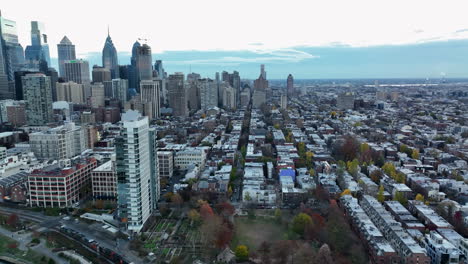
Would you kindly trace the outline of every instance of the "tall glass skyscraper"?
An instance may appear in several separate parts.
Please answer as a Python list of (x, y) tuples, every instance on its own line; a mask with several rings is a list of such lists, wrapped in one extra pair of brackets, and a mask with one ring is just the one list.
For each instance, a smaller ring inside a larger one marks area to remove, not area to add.
[(138, 49), (141, 45), (137, 40), (133, 45), (132, 50), (131, 65), (129, 69), (129, 88), (134, 89), (140, 88), (139, 87), (139, 76), (137, 68)]
[(102, 53), (102, 61), (103, 67), (104, 67), (110, 70), (111, 74), (111, 78), (114, 79), (119, 78), (119, 69), (117, 51), (115, 47), (109, 34), (110, 33), (108, 33)]
[(6, 19), (0, 16), (0, 27), (1, 43), (3, 67), (4, 74), (7, 76), (8, 86), (7, 90), (2, 90), (3, 97), (5, 96), (8, 98), (15, 98), (14, 88), (15, 84), (14, 72), (19, 70), (24, 63), (24, 54), (22, 46), (19, 44), (18, 39), (16, 24), (16, 22), (8, 19)]
[(60, 42), (61, 43), (57, 44), (58, 55), (59, 73), (61, 77), (65, 77), (65, 61), (71, 60), (75, 60), (76, 58), (76, 54), (75, 47), (72, 43), (67, 37), (68, 36), (64, 36)]
[(144, 44), (137, 48), (138, 57), (137, 55), (137, 66), (139, 78), (140, 82), (142, 80), (152, 80), (153, 75), (152, 68), (152, 57), (150, 45)]
[(28, 60), (37, 61), (43, 58), (47, 61), (48, 65), (50, 65), (50, 56), (47, 36), (45, 33), (45, 28), (43, 23), (36, 21), (31, 21), (31, 45), (26, 47), (25, 55), (25, 59)]

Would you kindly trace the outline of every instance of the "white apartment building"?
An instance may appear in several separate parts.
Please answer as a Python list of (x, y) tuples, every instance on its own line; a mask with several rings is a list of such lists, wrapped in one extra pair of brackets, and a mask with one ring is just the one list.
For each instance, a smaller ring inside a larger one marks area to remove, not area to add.
[(86, 149), (87, 143), (87, 139), (84, 127), (74, 125), (76, 124), (71, 122), (58, 127), (48, 129), (48, 130), (40, 132), (32, 133), (29, 136), (31, 150), (38, 159), (43, 159), (58, 160), (72, 158), (82, 153)]
[(200, 148), (186, 148), (186, 149), (176, 152), (175, 159), (174, 157), (175, 166), (177, 169), (182, 170), (187, 170), (190, 165), (196, 165), (202, 169), (204, 168), (206, 160), (206, 153), (204, 149)]
[(152, 168), (155, 163), (152, 149), (154, 146), (151, 142), (151, 138), (148, 117), (144, 117), (137, 111), (130, 110), (122, 115), (122, 122), (121, 135), (116, 140), (116, 157), (117, 191), (119, 216), (122, 222), (126, 223), (129, 231), (139, 232), (152, 213), (154, 201), (157, 197), (153, 197), (153, 188), (152, 184), (156, 184), (154, 177), (156, 167)]
[(169, 178), (173, 176), (174, 166), (174, 156), (172, 151), (159, 151), (157, 152), (159, 171), (159, 176)]

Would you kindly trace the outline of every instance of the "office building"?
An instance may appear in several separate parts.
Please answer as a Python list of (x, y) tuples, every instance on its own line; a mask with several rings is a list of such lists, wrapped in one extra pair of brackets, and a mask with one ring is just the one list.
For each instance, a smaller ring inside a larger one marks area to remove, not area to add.
[(91, 92), (90, 103), (93, 108), (104, 107), (105, 105), (105, 98), (104, 85), (101, 83), (93, 83), (91, 86)]
[(109, 160), (93, 170), (91, 173), (91, 182), (93, 197), (95, 199), (117, 199), (117, 178), (115, 170), (115, 160)]
[(62, 101), (71, 102), (75, 104), (85, 104), (86, 102), (84, 96), (84, 85), (75, 83), (76, 82), (68, 81), (70, 82), (58, 83), (57, 84), (57, 99), (58, 101)]
[(157, 185), (156, 157), (154, 151), (154, 131), (150, 131), (148, 117), (144, 117), (137, 111), (129, 110), (122, 115), (122, 127), (120, 137), (116, 138), (116, 162), (117, 184), (118, 215), (122, 223), (126, 224), (127, 229), (138, 233), (150, 216), (155, 206), (158, 194), (153, 190), (160, 187), (151, 185)]
[(200, 109), (200, 86), (197, 79), (197, 81), (193, 81), (187, 82), (187, 91), (188, 107), (190, 111), (196, 111)]
[(111, 75), (111, 71), (107, 68), (95, 65), (93, 66), (92, 75), (92, 81), (93, 83), (100, 82), (98, 83), (103, 83), (107, 81), (111, 81), (112, 80)]
[(138, 76), (139, 81), (144, 80), (152, 80), (153, 78), (152, 63), (152, 58), (151, 49), (149, 45), (145, 44), (142, 45), (137, 47), (137, 54), (136, 61)]
[(32, 133), (29, 136), (29, 141), (31, 150), (39, 160), (59, 160), (72, 158), (82, 153), (86, 149), (87, 141), (84, 128), (80, 126), (76, 126), (74, 123), (70, 122), (61, 126), (55, 127), (44, 131)]
[(347, 93), (342, 93), (338, 95), (337, 100), (337, 108), (345, 110), (354, 108), (354, 102), (355, 98), (354, 97), (354, 93), (350, 92), (345, 92)]
[(34, 126), (41, 126), (51, 122), (53, 114), (52, 107), (52, 99), (51, 82), (49, 77), (41, 73), (35, 74), (28, 74), (22, 77), (23, 91), (23, 95), (25, 102), (26, 116), (27, 124)]
[(287, 109), (288, 96), (287, 98), (287, 96), (283, 94), (282, 96), (281, 94), (280, 101), (280, 107), (283, 109)]
[(128, 86), (128, 80), (124, 79), (113, 79), (112, 82), (112, 95), (111, 97), (118, 99), (121, 103), (121, 108), (127, 102)]
[(141, 45), (137, 40), (133, 45), (132, 49), (131, 64), (128, 69), (129, 81), (129, 88), (134, 89), (136, 89), (135, 90), (139, 88), (139, 76), (137, 66), (138, 54), (138, 50)]
[(290, 73), (287, 78), (287, 92), (288, 96), (290, 96), (294, 95), (295, 91), (294, 90), (294, 79), (292, 75)]
[(162, 60), (156, 60), (154, 65), (154, 69), (157, 73), (157, 77), (161, 79), (165, 79), (165, 74), (163, 66)]
[(188, 116), (187, 102), (185, 86), (184, 79), (184, 74), (180, 72), (175, 72), (177, 73), (169, 75), (168, 82), (168, 97), (169, 105), (173, 111), (173, 116)]
[(63, 168), (57, 165), (53, 165), (39, 170), (35, 170), (28, 176), (29, 196), (29, 202), (30, 206), (34, 206), (48, 208), (57, 207), (62, 208), (67, 207), (71, 207), (78, 202), (85, 198), (83, 190), (91, 185), (91, 172), (97, 165), (97, 161), (93, 158), (88, 158), (90, 159), (73, 161), (72, 162), (71, 166)]
[(117, 51), (108, 32), (108, 33), (102, 53), (102, 63), (103, 67), (109, 70), (111, 74), (111, 78), (114, 79), (119, 78), (119, 69)]
[[(8, 99), (6, 98), (14, 99), (14, 91), (15, 83), (14, 72), (19, 70), (24, 64), (24, 54), (23, 47), (19, 44), (17, 31), (16, 22), (5, 18), (0, 15), (0, 33), (1, 37), (0, 52), (0, 63), (3, 59), (3, 64), (4, 70), (0, 69), (0, 98)], [(8, 90), (2, 89), (2, 85), (5, 85), (5, 80), (2, 71), (4, 71), (4, 73), (7, 77), (8, 83)]]
[(157, 155), (159, 168), (159, 176), (162, 178), (170, 178), (173, 176), (174, 168), (174, 159), (173, 152), (171, 151), (157, 151)]
[(39, 61), (42, 57), (46, 60), (48, 65), (51, 65), (50, 58), (49, 48), (47, 35), (45, 33), (45, 29), (44, 24), (38, 21), (31, 21), (31, 45), (26, 47), (25, 54), (25, 59), (29, 61)]
[(72, 81), (76, 83), (84, 85), (84, 96), (85, 100), (91, 96), (90, 83), (91, 83), (90, 79), (89, 62), (84, 60), (80, 59), (76, 60), (65, 61), (65, 77), (68, 81)]
[(233, 110), (236, 109), (237, 104), (236, 103), (236, 97), (237, 99), (236, 91), (233, 87), (226, 83), (224, 83), (220, 85), (225, 87), (222, 88), (223, 93), (223, 97), (222, 101), (223, 105), (224, 108)]
[(160, 115), (160, 95), (159, 82), (151, 80), (143, 80), (143, 78), (140, 82), (140, 90), (141, 102), (146, 105), (143, 115), (147, 116), (150, 120), (158, 118)]
[(200, 93), (200, 105), (202, 110), (206, 110), (218, 106), (218, 94), (217, 87), (216, 83), (212, 80), (207, 78), (198, 80), (199, 87)]
[(70, 40), (65, 35), (57, 46), (58, 54), (59, 74), (60, 77), (65, 77), (65, 62), (71, 60), (76, 60), (76, 56), (75, 45), (74, 46)]
[(204, 149), (202, 148), (194, 148), (192, 147), (176, 152), (174, 159), (174, 167), (180, 170), (187, 170), (190, 166), (195, 165), (199, 167), (202, 171), (204, 169), (206, 160), (206, 153)]

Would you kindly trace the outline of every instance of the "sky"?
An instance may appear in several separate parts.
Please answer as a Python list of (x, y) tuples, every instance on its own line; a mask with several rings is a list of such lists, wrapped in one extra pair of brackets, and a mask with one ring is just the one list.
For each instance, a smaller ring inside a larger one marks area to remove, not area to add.
[(235, 1), (209, 0), (150, 1), (96, 0), (67, 1), (51, 0), (3, 0), (0, 8), (4, 17), (16, 21), (20, 42), (25, 46), (30, 44), (30, 20), (44, 21), (49, 41), (51, 57), (57, 58), (56, 45), (65, 34), (76, 45), (77, 57), (89, 59), (92, 64), (100, 64), (100, 56), (109, 26), (112, 39), (119, 53), (119, 64), (129, 64), (129, 53), (136, 38), (146, 39), (153, 52), (153, 59), (163, 59), (166, 71), (194, 71), (209, 77), (215, 71), (238, 70), (244, 78), (257, 78), (260, 64), (265, 63), (270, 78), (285, 78), (290, 72), (297, 78), (343, 78), (450, 77), (468, 77), (468, 21), (466, 13), (468, 1), (448, 0), (404, 0), (381, 1), (375, 0), (290, 0), (286, 1), (240, 0)]

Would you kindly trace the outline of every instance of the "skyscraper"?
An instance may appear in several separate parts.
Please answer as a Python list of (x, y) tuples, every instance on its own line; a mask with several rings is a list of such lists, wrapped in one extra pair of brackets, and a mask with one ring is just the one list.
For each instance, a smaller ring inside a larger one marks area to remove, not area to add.
[(206, 78), (207, 79), (202, 79), (198, 82), (200, 86), (199, 91), (200, 89), (200, 97), (201, 109), (206, 110), (214, 107), (218, 105), (218, 97), (217, 86), (215, 82), (213, 80)]
[(139, 85), (139, 76), (137, 66), (138, 52), (138, 48), (142, 45), (137, 41), (133, 44), (132, 51), (131, 64), (129, 70), (129, 88), (133, 89), (137, 89)]
[(116, 138), (116, 165), (117, 179), (118, 213), (121, 222), (126, 223), (128, 231), (139, 232), (152, 213), (158, 198), (159, 186), (157, 176), (157, 163), (154, 151), (154, 130), (149, 129), (149, 124), (148, 117), (144, 117), (137, 111), (130, 110), (122, 115), (122, 127), (120, 137)]
[(3, 18), (0, 13), (0, 100), (5, 99), (15, 99), (15, 85), (14, 72), (19, 69), (20, 64), (24, 63), (24, 54), (22, 57), (22, 48), (18, 41), (16, 26), (16, 22)]
[(1, 44), (3, 47), (3, 53), (5, 72), (7, 76), (9, 89), (10, 98), (13, 93), (15, 84), (14, 73), (20, 69), (24, 63), (24, 54), (23, 47), (19, 44), (17, 31), (16, 22), (5, 18), (0, 15), (0, 26)]
[(59, 73), (60, 77), (65, 77), (65, 61), (74, 60), (76, 59), (75, 45), (73, 45), (71, 41), (66, 37), (68, 36), (64, 36), (60, 42), (61, 43), (57, 44), (58, 55)]
[(128, 84), (128, 80), (124, 79), (113, 79), (112, 82), (112, 97), (117, 99), (120, 100), (122, 106), (127, 102)]
[(162, 60), (156, 60), (154, 65), (154, 69), (157, 73), (159, 78), (163, 79), (165, 78), (165, 74), (163, 66)]
[(294, 80), (292, 75), (290, 73), (287, 78), (287, 92), (288, 96), (290, 96), (294, 94)]
[(90, 85), (90, 77), (89, 66), (88, 61), (86, 61), (81, 59), (79, 60), (75, 60), (65, 61), (65, 76), (68, 81), (72, 81), (79, 84), (83, 84), (85, 86), (84, 93), (84, 97), (86, 101), (89, 96), (91, 96)]
[[(138, 47), (137, 48), (137, 58), (136, 62), (139, 81), (144, 80), (151, 80), (153, 79), (152, 66), (152, 62), (151, 47), (146, 44), (144, 44)], [(138, 85), (137, 88), (139, 88)]]
[(28, 74), (22, 77), (23, 90), (25, 103), (26, 115), (27, 124), (40, 126), (45, 125), (52, 121), (52, 94), (50, 77), (40, 73), (34, 74)]
[(160, 95), (159, 82), (151, 80), (140, 80), (140, 90), (141, 102), (147, 105), (144, 109), (148, 111), (142, 114), (147, 115), (150, 120), (158, 118), (160, 115)]
[(25, 56), (26, 60), (38, 61), (39, 59), (44, 58), (47, 62), (50, 66), (50, 56), (47, 36), (45, 33), (45, 28), (42, 22), (35, 21), (31, 21), (31, 45), (26, 47)]
[(265, 66), (264, 64), (261, 64), (261, 77), (262, 75), (263, 79), (267, 79), (266, 75)]
[(168, 93), (169, 105), (173, 110), (173, 116), (187, 116), (188, 113), (187, 108), (187, 103), (185, 86), (184, 79), (184, 74), (180, 72), (175, 72), (177, 73), (169, 75), (168, 82)]
[(111, 72), (108, 68), (104, 67), (100, 67), (100, 66), (95, 65), (93, 66), (92, 75), (92, 81), (93, 83), (98, 82), (104, 83), (104, 82), (113, 80), (112, 79), (111, 76)]
[(111, 78), (114, 79), (119, 78), (119, 69), (117, 51), (108, 32), (108, 33), (102, 53), (102, 66), (110, 70), (111, 74)]

